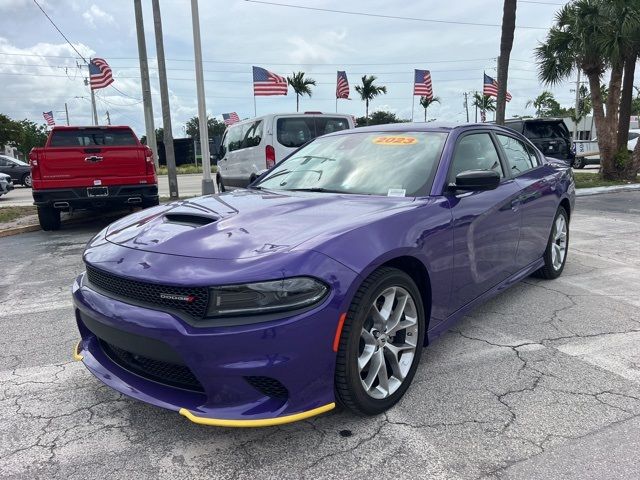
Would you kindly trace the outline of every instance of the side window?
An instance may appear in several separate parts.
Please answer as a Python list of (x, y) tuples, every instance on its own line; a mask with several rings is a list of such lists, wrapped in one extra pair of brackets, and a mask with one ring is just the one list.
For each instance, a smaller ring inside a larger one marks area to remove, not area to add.
[(9, 166), (9, 162), (6, 160), (2, 158), (0, 158), (0, 167), (4, 167)]
[(301, 117), (291, 117), (287, 118), (282, 118), (278, 119), (276, 128), (277, 134), (277, 139), (280, 144), (286, 147), (293, 148), (297, 148), (316, 137), (315, 128), (315, 123), (312, 117), (305, 118)]
[(250, 125), (244, 139), (243, 143), (242, 148), (246, 148), (258, 146), (260, 144), (262, 137), (262, 129), (263, 122), (260, 120)]
[(534, 163), (534, 168), (541, 165), (542, 163), (538, 154), (534, 148), (529, 145), (526, 145), (527, 150), (532, 159), (533, 165)]
[(248, 129), (248, 124), (238, 125), (232, 127), (227, 130), (227, 148), (229, 152), (241, 149), (244, 136)]
[(534, 168), (538, 166), (538, 159), (532, 151), (526, 147), (526, 145), (517, 139), (505, 135), (497, 134), (497, 137), (504, 150), (508, 163), (513, 175), (518, 175)]
[(504, 175), (497, 151), (491, 138), (488, 133), (468, 134), (458, 141), (449, 173), (448, 182), (453, 184), (457, 175), (463, 171), (472, 170), (495, 170), (503, 179)]
[(347, 119), (342, 118), (316, 117), (316, 132), (317, 136), (348, 129), (349, 125)]

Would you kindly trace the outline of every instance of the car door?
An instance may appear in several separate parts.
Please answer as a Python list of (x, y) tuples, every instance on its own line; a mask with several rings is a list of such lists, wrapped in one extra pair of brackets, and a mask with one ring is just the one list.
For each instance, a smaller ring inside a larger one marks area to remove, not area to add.
[(555, 194), (556, 178), (557, 172), (552, 166), (541, 161), (539, 155), (532, 146), (514, 136), (500, 133), (495, 135), (503, 152), (511, 173), (521, 190), (519, 202), (522, 218), (518, 250), (516, 257), (516, 265), (521, 269), (541, 258), (546, 247), (553, 219), (557, 208), (558, 200)]
[(501, 175), (501, 181), (497, 189), (485, 191), (464, 191), (447, 188), (445, 192), (451, 209), (454, 233), (454, 267), (452, 283), (451, 313), (464, 306), (514, 273), (520, 226), (520, 214), (518, 206), (520, 187), (509, 175), (494, 137), (487, 131), (473, 131), (458, 138), (452, 157), (447, 180), (449, 185), (453, 184), (458, 173), (469, 170), (495, 170)]
[(11, 171), (8, 160), (2, 157), (0, 157), (0, 173), (11, 175)]

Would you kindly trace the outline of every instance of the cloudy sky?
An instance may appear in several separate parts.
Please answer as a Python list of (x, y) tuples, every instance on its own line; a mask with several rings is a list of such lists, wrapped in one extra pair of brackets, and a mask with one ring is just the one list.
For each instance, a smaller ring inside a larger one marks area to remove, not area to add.
[[(431, 69), (435, 93), (442, 101), (429, 110), (429, 117), (448, 122), (464, 122), (463, 93), (482, 89), (482, 70), (494, 77), (500, 37), (500, 25), (502, 14), (502, 0), (413, 0), (395, 1), (281, 0), (285, 3), (395, 16), (483, 24), (487, 26), (391, 19), (296, 9), (237, 0), (199, 0), (208, 114), (236, 111), (241, 118), (254, 116), (251, 76), (251, 65), (259, 65), (283, 76), (301, 69), (318, 82), (311, 98), (301, 99), (301, 110), (335, 112), (335, 70), (347, 70), (354, 100), (339, 100), (338, 111), (359, 116), (364, 114), (364, 103), (356, 99), (353, 86), (363, 74), (375, 74), (389, 92), (373, 101), (371, 110), (385, 109), (407, 119), (411, 117), (413, 68)], [(64, 106), (67, 102), (72, 124), (90, 124), (89, 90), (82, 83), (87, 70), (76, 65), (83, 63), (31, 0), (0, 0), (0, 112), (17, 119), (27, 118), (41, 123), (43, 111), (53, 110), (58, 123), (64, 122)], [(113, 123), (131, 125), (140, 134), (144, 132), (133, 2), (129, 0), (38, 0), (82, 55), (104, 57), (113, 67), (116, 90), (109, 88), (98, 91), (98, 113), (103, 123), (108, 109)], [(184, 136), (184, 122), (197, 113), (190, 6), (189, 0), (161, 0), (174, 135)], [(534, 113), (524, 105), (544, 89), (537, 80), (533, 49), (545, 34), (563, 0), (519, 1), (517, 17), (517, 27), (510, 69), (509, 90), (514, 98), (507, 108), (507, 116)], [(151, 0), (143, 0), (147, 48), (150, 61), (156, 127), (161, 125)], [(291, 93), (286, 97), (257, 97), (257, 114), (295, 111), (295, 96)], [(563, 106), (572, 105), (574, 84), (566, 83), (551, 89)], [(423, 116), (416, 99), (416, 121)]]

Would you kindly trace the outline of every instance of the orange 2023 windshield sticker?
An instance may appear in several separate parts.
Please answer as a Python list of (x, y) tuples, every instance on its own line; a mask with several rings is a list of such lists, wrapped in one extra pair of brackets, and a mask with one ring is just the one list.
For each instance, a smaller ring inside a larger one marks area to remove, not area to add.
[(372, 139), (373, 143), (379, 145), (401, 146), (412, 145), (418, 143), (418, 139), (414, 137), (406, 136), (379, 136)]

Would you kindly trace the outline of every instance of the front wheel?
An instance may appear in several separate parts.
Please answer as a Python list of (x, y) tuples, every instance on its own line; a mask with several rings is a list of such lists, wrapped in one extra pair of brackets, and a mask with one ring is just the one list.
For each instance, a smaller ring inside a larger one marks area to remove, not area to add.
[(398, 269), (385, 267), (376, 271), (365, 280), (357, 292), (346, 316), (339, 343), (335, 376), (336, 397), (342, 405), (361, 415), (374, 415), (382, 413), (394, 405), (404, 395), (414, 376), (421, 356), (425, 332), (425, 315), (421, 295), (415, 283), (410, 276)]
[(585, 167), (586, 163), (586, 160), (582, 157), (575, 157), (572, 163), (572, 166), (577, 169), (581, 169)]
[(534, 273), (535, 276), (546, 279), (554, 279), (560, 276), (565, 266), (567, 256), (569, 241), (569, 219), (568, 214), (564, 207), (560, 206), (557, 211), (552, 227), (547, 246), (544, 255), (544, 266)]

